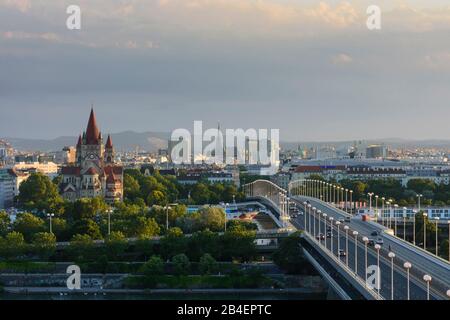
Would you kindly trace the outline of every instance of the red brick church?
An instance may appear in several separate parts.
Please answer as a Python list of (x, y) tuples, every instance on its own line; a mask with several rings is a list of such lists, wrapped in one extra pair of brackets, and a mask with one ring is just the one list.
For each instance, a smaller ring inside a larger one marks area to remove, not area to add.
[(98, 127), (94, 110), (92, 109), (86, 131), (79, 137), (76, 149), (76, 156), (75, 164), (66, 166), (62, 168), (62, 182), (60, 186), (60, 190), (63, 197), (71, 202), (81, 198), (103, 197), (109, 203), (123, 200), (123, 167), (116, 163), (114, 149), (111, 137), (109, 134), (105, 145), (103, 142), (103, 137)]

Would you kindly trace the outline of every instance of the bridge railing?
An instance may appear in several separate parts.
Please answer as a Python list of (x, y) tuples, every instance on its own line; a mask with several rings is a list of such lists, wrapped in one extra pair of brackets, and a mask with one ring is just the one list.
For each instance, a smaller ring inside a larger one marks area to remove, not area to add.
[(280, 212), (279, 221), (283, 228), (288, 229), (290, 216), (289, 215), (289, 199), (287, 190), (282, 188), (268, 180), (256, 180), (256, 181), (243, 185), (243, 189), (246, 197), (262, 197), (268, 200), (274, 204), (278, 208)]
[[(408, 218), (409, 222), (413, 221), (413, 239), (407, 239), (406, 234), (406, 214), (399, 215), (398, 211), (405, 211), (406, 208), (398, 209), (398, 205), (394, 204), (392, 199), (388, 200), (373, 193), (368, 193), (369, 201), (369, 214), (374, 216), (375, 220), (370, 222), (375, 223), (386, 229), (386, 231), (400, 242), (406, 242), (414, 247), (420, 252), (430, 254), (444, 263), (450, 264), (450, 246), (448, 249), (448, 260), (446, 260), (439, 255), (438, 238), (438, 230), (439, 232), (438, 220), (435, 220), (436, 224), (435, 247), (433, 252), (426, 244), (428, 240), (424, 232), (423, 247), (417, 246), (416, 231), (416, 217), (415, 212), (413, 218)], [(292, 180), (288, 185), (288, 196), (305, 196), (315, 198), (325, 202), (346, 213), (355, 216), (359, 208), (366, 208), (366, 206), (358, 206), (359, 202), (354, 201), (353, 197), (354, 191), (322, 180), (306, 179)], [(400, 238), (397, 226), (400, 220), (403, 225), (403, 233)], [(383, 203), (380, 209), (378, 205), (379, 199)], [(372, 199), (375, 199), (375, 206), (373, 206)], [(424, 213), (424, 221), (428, 218)], [(386, 216), (386, 210), (390, 213)], [(447, 240), (450, 241), (450, 233)], [(450, 219), (448, 224), (450, 227)]]

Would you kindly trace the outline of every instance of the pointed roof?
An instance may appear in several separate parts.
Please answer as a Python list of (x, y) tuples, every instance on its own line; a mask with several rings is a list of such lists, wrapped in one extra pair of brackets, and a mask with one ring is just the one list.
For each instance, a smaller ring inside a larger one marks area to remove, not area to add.
[(82, 142), (82, 137), (80, 133), (79, 138), (77, 143), (77, 147), (80, 146), (81, 146)]
[(95, 114), (93, 109), (92, 107), (89, 120), (86, 132), (86, 144), (90, 145), (94, 144), (98, 144), (100, 133), (98, 128)]
[(111, 172), (108, 176), (106, 182), (109, 184), (115, 183), (116, 181), (114, 174)]
[(109, 134), (107, 140), (106, 145), (105, 147), (109, 149), (112, 149), (113, 147), (112, 140), (110, 135)]

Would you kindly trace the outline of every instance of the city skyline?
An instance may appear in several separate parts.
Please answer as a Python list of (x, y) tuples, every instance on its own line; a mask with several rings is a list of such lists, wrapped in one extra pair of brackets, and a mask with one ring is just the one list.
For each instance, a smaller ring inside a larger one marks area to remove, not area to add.
[(56, 2), (0, 1), (0, 65), (4, 71), (0, 76), (0, 109), (5, 116), (0, 118), (0, 136), (9, 137), (49, 139), (77, 134), (85, 113), (93, 102), (106, 131), (169, 132), (177, 128), (189, 128), (195, 120), (201, 120), (210, 127), (215, 127), (218, 120), (227, 128), (279, 128), (281, 141), (342, 141), (364, 139), (382, 140), (392, 137), (421, 140), (450, 138), (450, 130), (446, 121), (450, 114), (447, 104), (450, 94), (446, 88), (449, 79), (450, 45), (444, 40), (450, 28), (450, 8), (445, 1), (378, 1), (382, 12), (382, 30), (370, 31), (366, 27), (368, 1), (191, 1), (164, 0), (150, 4), (143, 1), (80, 3), (83, 22), (81, 30), (71, 31), (65, 27), (67, 1)]

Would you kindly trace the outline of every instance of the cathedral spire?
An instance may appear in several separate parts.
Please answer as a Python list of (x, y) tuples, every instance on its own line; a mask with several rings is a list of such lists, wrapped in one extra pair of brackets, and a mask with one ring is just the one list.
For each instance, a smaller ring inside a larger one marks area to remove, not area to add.
[(82, 142), (82, 137), (80, 133), (77, 144), (77, 147), (81, 146)]
[(89, 120), (86, 132), (86, 143), (89, 145), (93, 145), (98, 144), (100, 133), (97, 125), (95, 113), (93, 108), (91, 108), (91, 111)]
[(112, 140), (110, 135), (109, 134), (107, 139), (106, 146), (104, 146), (108, 149), (112, 149), (113, 147)]

